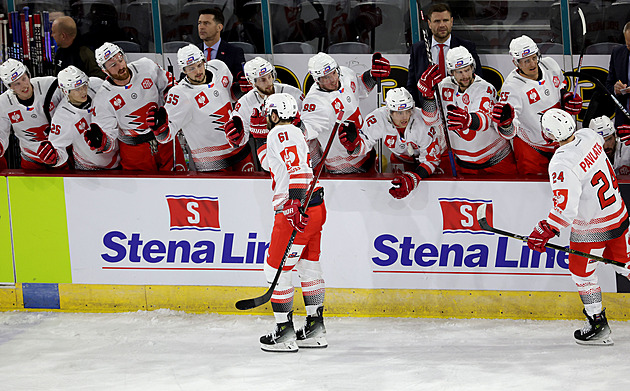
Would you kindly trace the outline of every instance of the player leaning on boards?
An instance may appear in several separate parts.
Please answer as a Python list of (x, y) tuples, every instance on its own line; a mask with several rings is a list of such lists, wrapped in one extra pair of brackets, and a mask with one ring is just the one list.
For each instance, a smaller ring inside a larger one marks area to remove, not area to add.
[[(628, 213), (620, 194), (613, 169), (604, 152), (603, 138), (587, 127), (576, 131), (576, 125), (571, 115), (561, 109), (550, 109), (542, 116), (541, 123), (544, 136), (560, 145), (551, 159), (548, 170), (553, 196), (554, 205), (546, 219), (540, 221), (529, 236), (528, 245), (531, 249), (541, 252), (545, 251), (545, 246), (552, 237), (557, 236), (562, 228), (571, 226), (570, 247), (572, 249), (594, 254), (625, 263), (629, 261), (630, 247), (628, 225)], [(599, 262), (591, 262), (587, 259), (573, 254), (569, 254), (569, 269), (585, 308), (584, 313), (588, 320), (583, 328), (575, 331), (574, 336), (577, 343), (593, 345), (609, 345), (613, 343), (602, 302), (602, 296), (596, 272)], [(613, 266), (617, 272), (627, 277), (630, 270)]]
[(512, 140), (518, 170), (520, 174), (531, 175), (543, 175), (547, 172), (548, 163), (554, 151), (557, 147), (557, 143), (549, 142), (542, 137), (540, 121), (541, 114), (553, 107), (559, 107), (573, 115), (577, 115), (581, 111), (582, 101), (581, 97), (566, 90), (565, 78), (558, 64), (551, 58), (540, 56), (538, 47), (530, 37), (524, 35), (512, 40), (509, 46), (509, 52), (516, 67), (506, 78), (501, 89), (499, 101), (493, 108), (493, 119), (498, 125), (498, 131), (505, 137)]
[[(296, 101), (291, 94), (277, 93), (268, 97), (265, 102), (265, 110), (269, 131), (267, 136), (266, 153), (259, 156), (263, 169), (270, 172), (274, 180), (272, 184), (274, 194), (272, 203), (276, 213), (267, 257), (264, 268), (267, 281), (271, 284), (277, 272), (293, 230), (297, 231), (296, 235), (271, 298), (271, 303), (277, 325), (274, 331), (260, 338), (261, 349), (267, 351), (295, 352), (300, 347), (322, 348), (327, 346), (326, 335), (323, 319), (323, 306), (325, 287), (319, 260), (322, 227), (326, 220), (326, 210), (323, 198), (323, 187), (316, 187), (308, 205), (308, 216), (302, 212), (301, 204), (307, 197), (308, 189), (313, 179), (313, 171), (309, 160), (309, 150), (302, 130), (292, 124), (298, 112)], [(305, 326), (296, 332), (293, 325), (292, 316), (294, 290), (291, 270), (296, 267), (298, 271), (307, 315)]]
[(616, 132), (612, 121), (607, 115), (591, 119), (589, 127), (601, 135), (604, 139), (603, 147), (606, 154), (614, 169), (616, 175), (626, 175), (630, 174), (630, 125), (619, 125)]

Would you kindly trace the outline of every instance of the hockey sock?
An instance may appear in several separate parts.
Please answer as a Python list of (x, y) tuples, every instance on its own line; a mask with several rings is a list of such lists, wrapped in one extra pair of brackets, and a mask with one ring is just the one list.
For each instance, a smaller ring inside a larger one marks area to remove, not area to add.
[(571, 275), (578, 289), (578, 292), (583, 303), (587, 314), (590, 316), (601, 313), (603, 307), (602, 304), (602, 300), (601, 287), (599, 286), (597, 277), (594, 272), (591, 276), (585, 277), (581, 277), (574, 275)]
[(288, 313), (292, 310), (293, 304), (294, 288), (293, 286), (274, 290), (271, 300), (272, 309), (274, 313), (276, 319), (276, 323), (283, 323), (288, 321)]

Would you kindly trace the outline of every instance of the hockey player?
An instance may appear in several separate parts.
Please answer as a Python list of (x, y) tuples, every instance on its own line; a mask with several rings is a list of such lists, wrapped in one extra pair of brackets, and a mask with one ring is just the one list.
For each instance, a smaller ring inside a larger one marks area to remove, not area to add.
[(612, 120), (608, 116), (603, 116), (592, 119), (588, 126), (604, 138), (604, 151), (613, 166), (614, 170), (617, 175), (626, 175), (630, 174), (630, 125), (620, 125), (616, 131), (623, 137), (617, 137)]
[[(299, 347), (323, 348), (327, 347), (326, 334), (323, 318), (323, 305), (325, 288), (319, 259), (322, 226), (326, 219), (326, 210), (321, 186), (316, 188), (308, 206), (307, 215), (302, 211), (301, 204), (305, 200), (307, 191), (314, 177), (310, 163), (308, 147), (302, 130), (291, 124), (298, 112), (296, 100), (288, 93), (276, 93), (266, 98), (265, 111), (269, 130), (267, 142), (267, 153), (260, 158), (264, 169), (271, 172), (274, 195), (272, 203), (276, 213), (267, 257), (264, 267), (266, 278), (271, 283), (280, 265), (293, 229), (298, 231), (270, 300), (277, 325), (274, 331), (260, 338), (261, 350), (290, 352), (297, 351)], [(292, 312), (294, 290), (291, 270), (296, 268), (300, 279), (307, 316), (305, 326), (296, 332), (293, 325)]]
[(0, 156), (7, 150), (11, 128), (19, 141), (21, 152), (21, 169), (44, 169), (52, 167), (49, 163), (54, 159), (54, 149), (48, 140), (51, 117), (63, 97), (62, 93), (57, 87), (57, 79), (52, 76), (39, 77), (31, 78), (28, 70), (21, 62), (14, 59), (9, 59), (0, 65), (0, 78), (8, 89), (0, 97)]
[(492, 109), (496, 101), (496, 90), (492, 85), (474, 73), (476, 65), (472, 55), (465, 47), (461, 46), (449, 50), (446, 56), (446, 68), (450, 76), (443, 79), (438, 85), (444, 112), (447, 117), (450, 144), (453, 151), (458, 168), (458, 172), (466, 174), (517, 174), (516, 165), (510, 142), (499, 134), (495, 124), (492, 120)]
[[(106, 42), (95, 51), (96, 61), (108, 76), (94, 98), (93, 124), (97, 125), (86, 132), (91, 147), (102, 151), (108, 138), (113, 140), (118, 137), (122, 168), (126, 170), (157, 171), (173, 171), (173, 145), (158, 144), (153, 133), (146, 123), (148, 110), (161, 105), (164, 99), (165, 92), (172, 83), (172, 76), (148, 58), (142, 58), (128, 64), (121, 48), (114, 44)], [(176, 139), (177, 166), (184, 165), (183, 153)]]
[[(584, 252), (596, 254), (625, 263), (630, 262), (630, 236), (628, 232), (628, 214), (617, 184), (617, 180), (611, 165), (604, 152), (602, 137), (589, 128), (577, 130), (573, 118), (565, 111), (558, 109), (549, 109), (542, 117), (541, 124), (545, 136), (560, 145), (553, 155), (549, 165), (549, 175), (553, 196), (553, 206), (547, 218), (540, 221), (529, 236), (528, 245), (531, 249), (541, 252), (545, 251), (545, 246), (552, 237), (557, 236), (562, 228), (571, 226), (570, 248)], [(576, 343), (608, 345), (613, 344), (602, 303), (602, 296), (596, 273), (597, 262), (569, 253), (569, 268), (585, 308), (584, 312), (588, 320), (583, 328), (574, 332)], [(630, 270), (613, 266), (621, 274), (627, 276)]]
[(294, 97), (298, 105), (298, 114), (295, 119), (298, 125), (304, 97), (303, 93), (298, 88), (275, 81), (276, 77), (275, 67), (268, 61), (260, 57), (256, 57), (245, 63), (244, 68), (245, 76), (250, 86), (249, 91), (237, 101), (232, 117), (225, 127), (226, 136), (231, 144), (235, 146), (245, 145), (251, 136), (255, 141), (255, 145), (257, 149), (264, 143), (268, 132), (266, 117), (262, 112), (265, 99), (275, 93), (288, 93)]
[(551, 108), (560, 108), (568, 112), (572, 115), (576, 115), (581, 111), (582, 103), (581, 97), (566, 90), (564, 76), (559, 66), (552, 58), (540, 58), (538, 47), (530, 37), (524, 35), (512, 40), (509, 47), (509, 51), (517, 68), (506, 77), (502, 87), (499, 102), (493, 109), (493, 119), (498, 125), (498, 131), (505, 137), (513, 140), (513, 146), (518, 170), (520, 174), (537, 174), (542, 175), (546, 173), (549, 161), (557, 145), (543, 139), (540, 126), (540, 116)]
[(170, 145), (178, 130), (182, 130), (190, 148), (193, 161), (197, 171), (215, 171), (224, 170), (250, 172), (254, 169), (250, 148), (248, 144), (235, 147), (227, 143), (223, 129), (232, 111), (232, 73), (221, 60), (211, 60), (206, 62), (203, 52), (196, 46), (191, 44), (179, 49), (177, 55), (179, 67), (186, 76), (179, 84), (170, 90), (164, 106), (159, 108), (150, 108), (146, 121), (159, 143)]
[[(309, 59), (308, 68), (315, 82), (311, 87), (305, 98), (301, 120), (307, 131), (307, 140), (314, 140), (311, 145), (311, 155), (316, 165), (319, 161), (321, 154), (320, 150), (326, 143), (333, 128), (336, 116), (340, 110), (344, 110), (344, 122), (351, 121), (357, 130), (363, 126), (363, 119), (359, 106), (359, 100), (367, 97), (376, 84), (376, 79), (388, 77), (390, 72), (389, 61), (382, 57), (377, 53), (373, 56), (371, 68), (359, 76), (350, 68), (338, 66), (337, 62), (327, 54), (320, 52)], [(360, 139), (355, 135), (346, 134), (347, 126), (343, 125), (339, 131), (339, 137), (335, 138), (325, 162), (325, 166), (330, 173), (338, 174), (357, 173), (364, 173), (374, 169), (374, 150), (367, 154), (352, 153), (359, 147)]]
[(55, 167), (63, 166), (68, 160), (67, 147), (72, 147), (74, 162), (74, 168), (81, 170), (93, 170), (118, 168), (120, 162), (117, 139), (106, 140), (112, 144), (107, 146), (103, 151), (95, 151), (90, 148), (84, 135), (91, 125), (92, 121), (92, 99), (103, 81), (95, 76), (90, 78), (82, 71), (74, 66), (70, 66), (60, 71), (57, 77), (59, 86), (65, 95), (67, 99), (63, 101), (57, 109), (52, 119), (51, 129), (49, 140), (54, 148), (49, 163)]

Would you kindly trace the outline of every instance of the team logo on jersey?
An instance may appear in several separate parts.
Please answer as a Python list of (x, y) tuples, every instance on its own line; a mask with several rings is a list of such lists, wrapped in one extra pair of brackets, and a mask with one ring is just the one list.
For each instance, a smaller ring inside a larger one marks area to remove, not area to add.
[(565, 209), (567, 205), (568, 197), (568, 189), (555, 189), (557, 190), (553, 190), (553, 196), (554, 210), (560, 213), (564, 212)]
[(353, 82), (350, 83), (350, 84), (352, 92), (355, 93), (356, 91), (356, 84)]
[(526, 92), (530, 104), (532, 104), (537, 102), (540, 100), (540, 96), (536, 90), (537, 89), (532, 89)]
[(441, 207), (443, 218), (443, 233), (478, 233), (485, 232), (480, 226), (476, 216), (478, 208), (483, 204), (487, 204), (486, 217), (487, 222), (492, 226), (493, 224), (493, 206), (491, 200), (477, 200), (462, 198), (438, 198)]
[(450, 88), (444, 88), (442, 91), (442, 99), (445, 101), (453, 101), (454, 89)]
[(393, 135), (387, 135), (384, 142), (387, 147), (391, 149), (393, 149), (395, 146), (396, 145), (397, 137)]
[(170, 230), (194, 230), (203, 231), (207, 230), (216, 231), (220, 231), (219, 212), (219, 204), (218, 197), (208, 197), (206, 196), (200, 197), (192, 195), (165, 195), (167, 201), (170, 217)]
[(553, 79), (553, 83), (556, 88), (558, 88), (560, 85), (560, 81), (558, 76), (554, 76)]
[(229, 80), (227, 76), (223, 76), (221, 80), (222, 84), (224, 88), (227, 88), (229, 83)]
[(79, 133), (82, 134), (88, 129), (88, 125), (86, 120), (83, 117), (81, 120), (74, 124)]
[(344, 105), (343, 104), (339, 98), (337, 98), (332, 102), (332, 106), (334, 109), (336, 114), (337, 114), (344, 109)]
[(289, 174), (291, 174), (299, 170), (299, 165), (300, 163), (297, 151), (297, 146), (293, 145), (287, 147), (279, 153), (286, 167)]
[(152, 87), (153, 86), (153, 82), (150, 78), (146, 78), (142, 81), (141, 85), (143, 88), (144, 89), (148, 89)]
[(125, 102), (122, 97), (119, 94), (110, 100), (110, 102), (116, 111), (122, 108), (125, 104)]
[(8, 114), (10, 120), (12, 124), (18, 123), (23, 121), (23, 118), (20, 111), (18, 110)]
[(201, 108), (205, 106), (209, 101), (207, 97), (204, 93), (205, 92), (200, 92), (199, 94), (195, 96), (195, 100), (198, 105), (199, 108)]
[(493, 108), (493, 102), (490, 98), (486, 97), (483, 97), (480, 103), (480, 110), (485, 112), (487, 113), (491, 113)]
[(462, 101), (465, 105), (469, 105), (470, 101), (470, 98), (468, 94), (466, 92), (462, 97)]

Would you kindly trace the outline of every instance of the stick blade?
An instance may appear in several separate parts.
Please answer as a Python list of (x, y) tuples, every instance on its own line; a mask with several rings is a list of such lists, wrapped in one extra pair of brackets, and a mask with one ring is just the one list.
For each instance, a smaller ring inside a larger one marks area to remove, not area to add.
[(260, 306), (268, 302), (271, 298), (273, 291), (269, 289), (261, 296), (253, 298), (240, 300), (235, 303), (235, 307), (239, 310), (247, 310), (255, 308)]
[(487, 205), (486, 203), (482, 203), (477, 209), (477, 219), (481, 228), (487, 231), (490, 230), (490, 226), (487, 221)]

